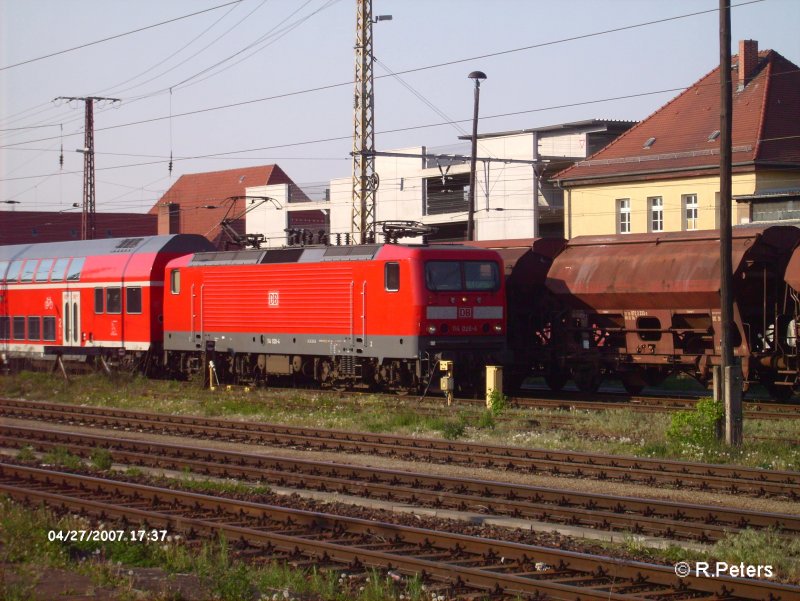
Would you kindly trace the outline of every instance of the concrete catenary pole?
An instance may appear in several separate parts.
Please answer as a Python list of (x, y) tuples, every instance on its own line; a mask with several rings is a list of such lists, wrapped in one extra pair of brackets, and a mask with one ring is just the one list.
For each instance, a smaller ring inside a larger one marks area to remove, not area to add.
[(735, 326), (733, 315), (732, 236), (732, 110), (730, 9), (729, 0), (720, 0), (719, 4), (720, 83), (720, 255), (721, 337), (721, 357), (723, 385), (722, 389), (725, 408), (725, 435), (726, 443), (731, 446), (739, 446), (742, 442), (742, 384), (741, 367), (737, 363), (734, 356), (732, 331)]

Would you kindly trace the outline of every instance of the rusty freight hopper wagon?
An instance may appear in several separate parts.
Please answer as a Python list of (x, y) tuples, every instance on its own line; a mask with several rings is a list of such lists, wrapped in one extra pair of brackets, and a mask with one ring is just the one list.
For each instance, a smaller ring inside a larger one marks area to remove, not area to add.
[[(559, 298), (563, 311), (554, 324), (564, 335), (554, 337), (559, 363), (551, 368), (558, 373), (571, 376), (582, 391), (595, 391), (605, 376), (619, 377), (629, 392), (639, 391), (645, 384), (656, 384), (675, 372), (685, 372), (706, 383), (711, 377), (711, 367), (720, 363), (721, 340), (720, 307), (719, 231), (708, 231), (631, 235), (578, 237), (570, 241), (564, 251), (555, 260), (547, 278), (547, 288)], [(795, 352), (794, 336), (786, 337), (794, 313), (784, 279), (785, 269), (800, 238), (800, 229), (784, 226), (747, 226), (734, 228), (732, 247), (734, 314), (733, 342), (735, 356), (741, 359), (745, 385), (759, 381), (778, 397), (791, 395), (791, 386), (784, 386), (787, 350)]]

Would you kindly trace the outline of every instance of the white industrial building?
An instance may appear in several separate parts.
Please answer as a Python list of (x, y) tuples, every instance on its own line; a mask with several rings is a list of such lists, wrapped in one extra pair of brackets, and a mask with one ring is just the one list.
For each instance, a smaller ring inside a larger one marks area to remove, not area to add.
[[(563, 236), (563, 192), (548, 182), (552, 175), (602, 148), (636, 123), (627, 121), (588, 120), (543, 127), (478, 135), (475, 206), (475, 240), (531, 238), (541, 236)], [(381, 233), (380, 221), (413, 221), (436, 227), (429, 240), (465, 240), (467, 226), (470, 159), (470, 137), (466, 135), (458, 146), (446, 149), (431, 149), (420, 146), (378, 153), (375, 160), (375, 169), (380, 181), (376, 194), (376, 232)], [(292, 211), (314, 209), (328, 211), (330, 235), (350, 233), (352, 225), (352, 176), (331, 180), (328, 202), (290, 202), (288, 192), (279, 186), (247, 188), (247, 195), (269, 195), (279, 199), (279, 203), (266, 203), (247, 216), (247, 233), (263, 233), (274, 247), (292, 224)]]

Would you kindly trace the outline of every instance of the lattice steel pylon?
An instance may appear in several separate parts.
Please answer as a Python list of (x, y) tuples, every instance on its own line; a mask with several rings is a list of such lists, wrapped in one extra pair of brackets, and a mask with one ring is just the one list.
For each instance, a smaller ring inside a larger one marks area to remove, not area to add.
[(55, 100), (80, 101), (85, 102), (85, 144), (81, 152), (84, 154), (84, 172), (81, 235), (81, 240), (91, 240), (95, 238), (96, 232), (96, 204), (94, 150), (94, 132), (93, 111), (94, 101), (120, 102), (120, 99), (89, 96), (87, 97), (59, 97)]
[(354, 117), (352, 201), (351, 239), (357, 240), (362, 244), (375, 237), (375, 198), (378, 185), (378, 178), (375, 172), (374, 139), (374, 104), (373, 81), (372, 0), (357, 0), (357, 32), (355, 49), (356, 55), (354, 102)]

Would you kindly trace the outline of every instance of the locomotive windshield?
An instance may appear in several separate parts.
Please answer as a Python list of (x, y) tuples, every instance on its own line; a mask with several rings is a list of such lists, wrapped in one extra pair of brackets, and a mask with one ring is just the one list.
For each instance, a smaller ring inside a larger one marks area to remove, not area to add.
[(429, 290), (434, 291), (490, 291), (499, 289), (499, 270), (497, 264), (491, 261), (428, 261), (425, 265), (426, 285)]

